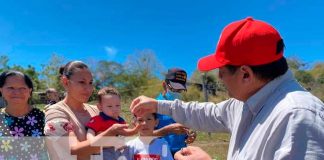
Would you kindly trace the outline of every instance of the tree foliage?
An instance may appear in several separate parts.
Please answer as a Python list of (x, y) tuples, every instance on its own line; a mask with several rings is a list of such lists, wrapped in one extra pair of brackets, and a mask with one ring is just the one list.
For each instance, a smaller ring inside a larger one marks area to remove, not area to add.
[[(92, 72), (94, 76), (95, 86), (96, 91), (103, 86), (114, 86), (119, 90), (123, 98), (122, 99), (128, 102), (138, 95), (146, 95), (152, 97), (156, 97), (158, 93), (162, 91), (162, 85), (163, 77), (161, 77), (163, 71), (165, 71), (163, 66), (156, 57), (154, 52), (151, 50), (141, 50), (129, 55), (124, 64), (113, 61), (104, 61), (106, 60), (97, 61), (91, 65)], [(37, 71), (34, 66), (28, 65), (26, 68), (18, 65), (9, 66), (9, 58), (6, 56), (0, 56), (0, 72), (10, 69), (21, 71), (31, 77), (35, 86), (35, 91), (43, 91), (49, 87), (53, 87), (59, 90), (63, 90), (60, 84), (58, 71), (60, 66), (64, 65), (64, 57), (59, 56), (54, 53), (51, 57), (48, 62), (42, 65), (41, 71)], [(202, 91), (203, 75), (205, 75), (205, 83), (206, 81), (210, 101), (219, 101), (227, 98), (226, 89), (218, 78), (218, 70), (214, 70), (206, 73), (202, 73), (196, 70), (190, 78), (188, 78), (188, 91), (183, 94), (183, 99), (187, 101), (204, 101), (204, 95)], [(311, 91), (315, 95), (324, 101), (324, 63), (317, 63), (311, 68), (305, 69), (306, 64), (297, 58), (288, 59), (288, 63), (296, 78), (303, 86)], [(91, 100), (95, 100), (95, 93), (91, 99)]]
[(59, 75), (59, 69), (63, 64), (64, 66), (64, 58), (57, 55), (58, 54), (53, 53), (51, 56), (51, 58), (49, 60), (46, 64), (42, 64), (42, 70), (40, 73), (41, 80), (46, 88), (55, 88), (60, 91), (64, 90), (60, 84)]

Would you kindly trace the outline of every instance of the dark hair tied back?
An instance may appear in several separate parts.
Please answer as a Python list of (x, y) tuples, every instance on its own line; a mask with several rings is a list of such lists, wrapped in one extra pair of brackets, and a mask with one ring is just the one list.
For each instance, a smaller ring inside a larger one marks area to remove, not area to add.
[(61, 67), (60, 68), (59, 70), (60, 76), (67, 76), (65, 77), (70, 78), (70, 76), (72, 76), (77, 69), (82, 69), (86, 68), (87, 70), (88, 66), (86, 64), (81, 61), (71, 61), (69, 62), (65, 65)]

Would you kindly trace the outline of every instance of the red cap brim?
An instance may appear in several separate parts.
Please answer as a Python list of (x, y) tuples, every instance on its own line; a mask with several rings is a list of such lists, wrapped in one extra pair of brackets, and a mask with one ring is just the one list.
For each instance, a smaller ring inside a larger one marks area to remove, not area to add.
[(207, 56), (200, 59), (199, 58), (198, 65), (198, 70), (202, 71), (203, 72), (209, 71), (223, 66), (225, 65), (217, 61), (214, 53), (212, 54)]

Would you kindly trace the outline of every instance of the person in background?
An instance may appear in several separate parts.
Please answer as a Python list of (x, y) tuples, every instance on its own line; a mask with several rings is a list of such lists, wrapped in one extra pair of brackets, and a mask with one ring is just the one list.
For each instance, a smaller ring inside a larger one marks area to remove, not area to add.
[(45, 135), (43, 129), (44, 127), (44, 113), (38, 109), (29, 104), (29, 100), (31, 99), (33, 90), (33, 84), (31, 79), (25, 74), (18, 71), (10, 70), (3, 72), (0, 76), (0, 94), (5, 100), (7, 105), (0, 110), (0, 133), (1, 141), (0, 154), (2, 159), (47, 159), (48, 157), (46, 149), (44, 147), (44, 140), (40, 137)]
[[(276, 160), (287, 159), (299, 160), (304, 159), (324, 159), (324, 105), (322, 101), (303, 88), (296, 80), (288, 67), (287, 61), (283, 55), (284, 49), (284, 42), (278, 31), (268, 23), (249, 17), (245, 19), (233, 22), (226, 26), (222, 32), (215, 53), (199, 60), (197, 68), (201, 71), (207, 71), (219, 68), (218, 77), (224, 84), (231, 98), (217, 104), (210, 102), (205, 103), (191, 102), (187, 103), (179, 100), (171, 101), (157, 100), (143, 96), (134, 99), (130, 107), (132, 113), (138, 116), (149, 113), (158, 113), (170, 115), (178, 122), (197, 130), (212, 132), (227, 132), (231, 134), (227, 159), (272, 159)], [(211, 160), (210, 156), (199, 147), (188, 146), (175, 154), (175, 160)]]
[(60, 98), (59, 100), (59, 95), (58, 91), (54, 88), (49, 88), (45, 91), (46, 95), (47, 104), (44, 108), (45, 110), (50, 106), (58, 102), (59, 102)]
[[(187, 143), (191, 143), (195, 140), (196, 136), (196, 132), (191, 131), (187, 128), (180, 124), (175, 122), (172, 117), (171, 117), (167, 115), (157, 114), (157, 118), (159, 121), (158, 126), (157, 124), (156, 130), (160, 129), (164, 127), (172, 127), (181, 129), (182, 128), (186, 130), (186, 134), (169, 133), (165, 133), (163, 137), (168, 143), (171, 150), (172, 155), (173, 155), (182, 148), (187, 146)], [(172, 69), (168, 69), (168, 71), (165, 77), (165, 79), (162, 83), (163, 91), (158, 95), (157, 100), (170, 100), (181, 99), (181, 92), (187, 91), (186, 86), (187, 74), (183, 69), (177, 68), (170, 68)]]
[(59, 94), (57, 90), (54, 88), (49, 88), (46, 90), (47, 104), (48, 104), (52, 105), (56, 103), (60, 100), (59, 98)]

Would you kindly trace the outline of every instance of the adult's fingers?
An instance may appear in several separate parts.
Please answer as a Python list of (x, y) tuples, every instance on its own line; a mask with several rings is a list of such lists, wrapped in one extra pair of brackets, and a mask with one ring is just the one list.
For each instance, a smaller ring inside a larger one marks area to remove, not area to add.
[(179, 151), (175, 153), (174, 158), (176, 160), (184, 160), (187, 158), (185, 156), (181, 154), (181, 151)]
[(186, 135), (188, 135), (187, 139), (184, 141), (188, 144), (190, 144), (194, 142), (196, 138), (197, 134), (196, 131), (191, 131)]
[(130, 109), (130, 111), (133, 112), (133, 108), (140, 102), (140, 97), (142, 96), (140, 96), (136, 98), (131, 102)]
[(172, 128), (172, 132), (174, 132), (176, 134), (187, 134), (189, 132), (189, 128), (188, 128), (183, 125), (179, 123), (175, 123), (171, 125), (174, 126)]
[(104, 136), (114, 136), (119, 134), (121, 130), (123, 130), (127, 128), (128, 128), (128, 124), (113, 124), (112, 126), (105, 131)]
[(154, 99), (144, 96), (140, 96), (133, 100), (133, 101), (130, 107), (132, 113), (136, 115), (137, 116), (142, 116), (143, 114), (150, 113), (155, 113), (157, 110), (157, 106), (158, 102)]
[(174, 158), (176, 160), (187, 160), (189, 155), (191, 154), (191, 152), (189, 148), (188, 147), (184, 147), (186, 148), (183, 148), (179, 151), (175, 153)]
[(118, 130), (127, 129), (129, 125), (127, 124), (115, 124), (113, 125), (114, 129)]

